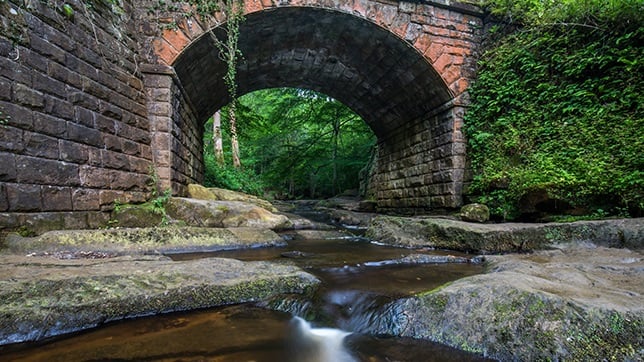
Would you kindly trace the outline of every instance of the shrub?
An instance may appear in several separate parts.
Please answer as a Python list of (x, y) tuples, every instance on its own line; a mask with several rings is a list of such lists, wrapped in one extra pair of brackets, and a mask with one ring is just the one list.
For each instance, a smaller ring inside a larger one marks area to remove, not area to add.
[[(644, 31), (640, 21), (623, 21), (634, 17), (631, 13), (620, 14), (619, 9), (611, 8), (610, 12), (593, 14), (591, 8), (571, 20), (592, 19), (594, 23), (580, 24), (559, 23), (528, 25), (498, 40), (481, 58), (477, 80), (471, 88), (472, 105), (465, 118), (465, 129), (467, 133), (474, 176), (469, 192), (474, 200), (488, 204), (494, 216), (512, 219), (518, 216), (519, 199), (531, 191), (546, 190), (551, 197), (578, 206), (594, 209), (609, 207), (611, 214), (628, 209), (633, 214), (640, 214), (644, 208), (644, 140), (641, 131), (644, 127), (644, 76), (644, 46)], [(605, 21), (601, 25), (595, 24), (599, 20)]]

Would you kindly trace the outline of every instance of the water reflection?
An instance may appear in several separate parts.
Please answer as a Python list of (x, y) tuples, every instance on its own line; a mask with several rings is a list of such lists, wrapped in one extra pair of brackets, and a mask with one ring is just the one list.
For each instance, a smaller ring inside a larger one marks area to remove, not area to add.
[[(367, 336), (355, 333), (351, 334), (334, 329), (314, 328), (304, 321), (294, 323), (290, 314), (244, 305), (240, 305), (187, 313), (178, 313), (119, 322), (63, 339), (50, 340), (25, 350), (19, 346), (0, 347), (0, 360), (8, 361), (182, 361), (241, 362), (247, 361), (264, 362), (311, 362), (342, 361), (373, 362), (398, 361), (402, 362), (461, 361), (486, 361), (481, 357), (426, 341), (400, 338), (383, 338)], [(327, 333), (332, 338), (325, 347), (341, 347), (338, 353), (327, 351), (322, 353), (318, 347), (314, 347), (301, 336), (293, 339), (294, 333), (302, 333), (307, 327), (310, 338)], [(320, 359), (325, 356), (333, 359)]]
[[(244, 260), (270, 260), (275, 262), (294, 263), (319, 277), (324, 284), (315, 300), (302, 300), (280, 297), (291, 313), (268, 310), (249, 305), (232, 306), (203, 311), (172, 314), (119, 322), (69, 337), (51, 340), (36, 344), (0, 347), (0, 360), (17, 361), (200, 361), (233, 362), (248, 361), (287, 362), (414, 361), (484, 361), (482, 357), (426, 341), (401, 338), (382, 338), (359, 334), (376, 324), (385, 325), (391, 321), (382, 321), (382, 308), (396, 298), (436, 287), (452, 280), (479, 273), (484, 269), (481, 265), (464, 264), (392, 265), (368, 262), (401, 258), (417, 251), (375, 245), (360, 239), (290, 241), (287, 247), (172, 256), (176, 259), (208, 257), (228, 257)], [(323, 328), (292, 316), (309, 314), (312, 310), (318, 320), (341, 329)], [(282, 253), (299, 250), (294, 259), (282, 257)], [(440, 251), (419, 251), (434, 254), (448, 254)]]

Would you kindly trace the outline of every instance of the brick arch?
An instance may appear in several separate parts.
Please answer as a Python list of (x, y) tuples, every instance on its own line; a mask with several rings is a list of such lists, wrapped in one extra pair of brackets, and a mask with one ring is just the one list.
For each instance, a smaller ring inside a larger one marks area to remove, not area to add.
[[(309, 7), (319, 9), (333, 10), (360, 18), (376, 25), (401, 39), (417, 50), (437, 71), (455, 97), (462, 95), (466, 90), (474, 74), (472, 58), (480, 41), (479, 31), (483, 23), (481, 10), (473, 6), (448, 0), (428, 1), (420, 3), (389, 0), (380, 1), (366, 0), (244, 0), (245, 16), (260, 12), (289, 7)], [(171, 66), (188, 46), (212, 28), (222, 24), (226, 20), (222, 14), (216, 14), (214, 22), (204, 23), (195, 18), (180, 19), (178, 29), (167, 29), (150, 40), (157, 63)]]
[[(381, 211), (411, 212), (460, 206), (465, 172), (465, 145), (461, 130), (467, 86), (473, 77), (473, 57), (478, 41), (477, 30), (482, 20), (468, 9), (450, 7), (443, 4), (383, 3), (366, 0), (307, 2), (291, 1), (278, 4), (250, 0), (245, 2), (246, 20), (241, 27), (240, 46), (245, 58), (239, 65), (238, 81), (240, 94), (264, 88), (289, 86), (317, 90), (337, 98), (362, 116), (377, 135), (379, 144), (378, 162), (371, 189)], [(201, 147), (202, 122), (229, 100), (222, 80), (225, 69), (207, 29), (212, 28), (194, 19), (182, 21), (178, 30), (164, 30), (160, 36), (151, 39), (153, 53), (151, 60), (159, 64), (144, 68), (153, 137), (153, 159), (162, 181), (180, 195), (188, 182), (200, 182), (203, 174)], [(218, 33), (215, 21), (214, 34)]]
[[(361, 115), (379, 137), (384, 137), (404, 123), (415, 120), (454, 98), (442, 78), (416, 49), (393, 34), (372, 23), (346, 13), (311, 7), (287, 7), (249, 14), (240, 29), (240, 48), (244, 56), (238, 67), (238, 80), (240, 94), (260, 89), (286, 86), (312, 89), (333, 96)], [(175, 60), (172, 67), (196, 110), (197, 118), (206, 119), (215, 111), (229, 102), (227, 90), (222, 80), (226, 70), (225, 64), (218, 59), (218, 51), (211, 36), (202, 36), (187, 46)]]

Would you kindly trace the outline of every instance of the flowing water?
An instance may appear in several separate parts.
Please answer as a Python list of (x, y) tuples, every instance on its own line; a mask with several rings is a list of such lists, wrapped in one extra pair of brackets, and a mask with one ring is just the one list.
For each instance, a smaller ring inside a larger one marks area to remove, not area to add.
[[(394, 261), (413, 253), (444, 255), (449, 253), (437, 251), (415, 251), (378, 245), (358, 236), (332, 239), (304, 240), (291, 239), (285, 248), (252, 249), (209, 253), (171, 255), (174, 260), (210, 257), (226, 257), (244, 260), (268, 260), (284, 263), (294, 263), (321, 279), (322, 286), (314, 300), (306, 300), (301, 297), (287, 298), (269, 303), (282, 311), (270, 310), (249, 304), (170, 314), (116, 322), (96, 329), (46, 341), (0, 348), (0, 360), (33, 361), (211, 361), (226, 362), (249, 361), (286, 362), (415, 361), (485, 361), (482, 357), (426, 341), (406, 338), (378, 337), (363, 334), (374, 322), (383, 323), (378, 314), (379, 308), (400, 297), (432, 289), (452, 280), (482, 272), (482, 266), (473, 264), (442, 264), (398, 265)], [(293, 315), (305, 316), (308, 321)]]

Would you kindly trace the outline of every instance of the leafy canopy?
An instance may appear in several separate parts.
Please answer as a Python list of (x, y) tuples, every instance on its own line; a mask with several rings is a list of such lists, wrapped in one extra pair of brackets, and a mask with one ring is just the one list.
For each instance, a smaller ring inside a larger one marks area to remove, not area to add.
[[(240, 190), (257, 194), (268, 190), (279, 197), (329, 197), (348, 189), (358, 189), (360, 180), (359, 173), (369, 160), (375, 141), (375, 136), (362, 119), (337, 100), (313, 91), (289, 88), (259, 90), (239, 98), (237, 113), (240, 130), (239, 134), (242, 164), (246, 168), (237, 172), (227, 167), (217, 167), (212, 146), (212, 119), (206, 125), (204, 157), (206, 161), (206, 184)], [(224, 138), (228, 137), (226, 112), (221, 112)]]

